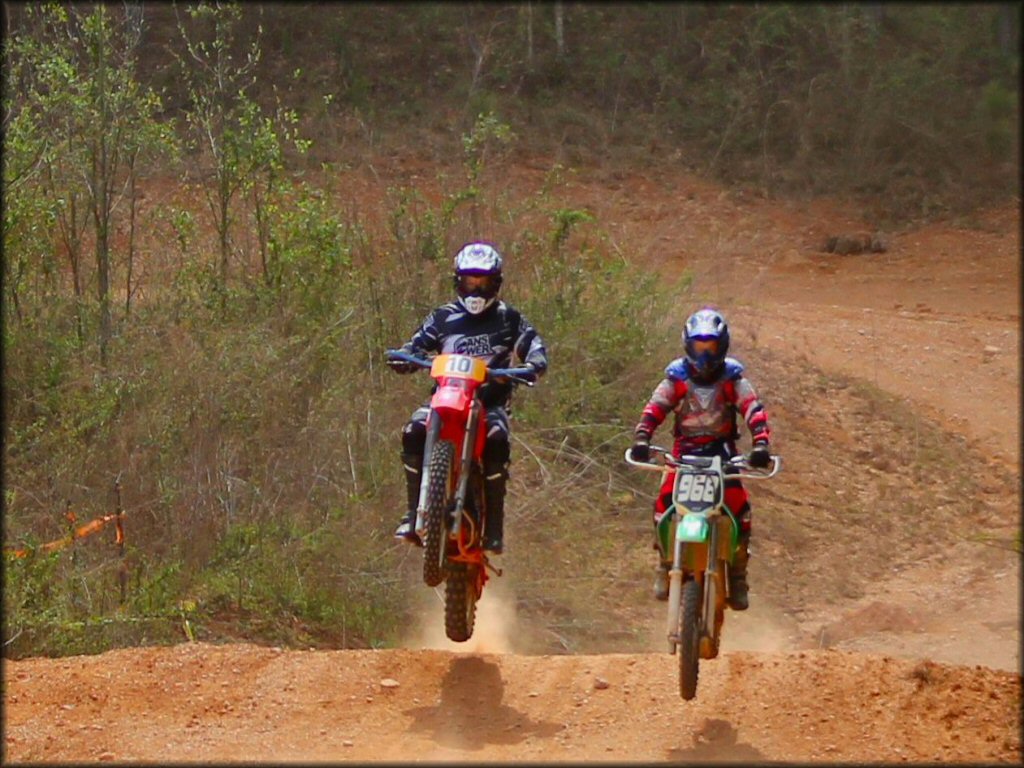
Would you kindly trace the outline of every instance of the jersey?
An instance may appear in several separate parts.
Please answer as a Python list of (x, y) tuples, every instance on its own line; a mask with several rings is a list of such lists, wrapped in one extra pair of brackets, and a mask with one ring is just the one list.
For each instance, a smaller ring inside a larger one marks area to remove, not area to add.
[(771, 436), (766, 412), (751, 382), (743, 376), (744, 366), (738, 361), (727, 356), (717, 379), (707, 383), (694, 381), (684, 358), (675, 359), (665, 368), (665, 377), (655, 389), (635, 429), (635, 435), (650, 440), (654, 432), (671, 411), (675, 413), (673, 453), (677, 456), (697, 450), (712, 448), (715, 444), (729, 446), (730, 453), (734, 453), (734, 442), (739, 436), (737, 425), (737, 414), (741, 415), (750, 431), (753, 442), (769, 442)]
[[(538, 375), (542, 375), (549, 365), (543, 339), (519, 311), (500, 300), (479, 315), (469, 313), (457, 303), (448, 303), (432, 310), (403, 348), (413, 353), (464, 354), (481, 358), (491, 367), (509, 367), (512, 362), (533, 364)], [(480, 388), (480, 400), (488, 407), (507, 403), (513, 385), (488, 382)]]

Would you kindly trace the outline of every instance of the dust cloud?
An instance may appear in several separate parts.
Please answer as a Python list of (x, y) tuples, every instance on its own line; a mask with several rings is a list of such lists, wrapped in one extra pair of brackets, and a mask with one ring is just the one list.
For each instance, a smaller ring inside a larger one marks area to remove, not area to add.
[[(752, 593), (750, 608), (745, 612), (726, 611), (722, 632), (721, 648), (722, 652), (745, 651), (774, 653), (797, 649), (799, 641), (798, 623), (784, 614), (768, 601)], [(667, 603), (650, 600), (657, 614), (657, 620), (652, 623), (643, 649), (652, 652), (668, 652), (666, 616)]]
[(520, 629), (518, 624), (515, 593), (506, 577), (490, 577), (476, 608), (475, 628), (469, 640), (460, 644), (446, 638), (444, 623), (444, 584), (432, 589), (421, 585), (418, 590), (422, 594), (416, 605), (417, 618), (401, 642), (401, 646), (410, 649), (428, 649), (472, 653), (504, 654), (521, 653), (525, 649), (517, 647), (516, 639)]
[(722, 651), (748, 651), (774, 653), (792, 650), (798, 647), (798, 630), (796, 622), (783, 614), (763, 599), (758, 600), (752, 594), (750, 609), (741, 613), (726, 610), (721, 647)]

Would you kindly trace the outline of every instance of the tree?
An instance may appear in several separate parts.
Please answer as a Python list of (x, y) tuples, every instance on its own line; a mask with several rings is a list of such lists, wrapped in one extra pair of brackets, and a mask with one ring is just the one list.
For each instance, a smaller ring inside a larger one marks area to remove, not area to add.
[(563, 0), (555, 0), (554, 6), (555, 22), (555, 31), (557, 55), (559, 60), (564, 59), (565, 55), (564, 20), (564, 4)]
[[(237, 55), (236, 31), (243, 11), (237, 3), (202, 3), (189, 9), (190, 27), (179, 17), (179, 28), (188, 57), (179, 57), (191, 101), (186, 116), (193, 174), (199, 181), (218, 236), (217, 284), (223, 308), (229, 283), (235, 203), (244, 198), (251, 204), (263, 278), (268, 286), (279, 285), (279, 265), (274, 264), (275, 250), (269, 246), (277, 198), (283, 191), (285, 142), (289, 142), (302, 154), (311, 143), (300, 138), (296, 130), (297, 114), (277, 102), (275, 111), (268, 115), (250, 94), (257, 82), (256, 67), (261, 58), (262, 26), (258, 26), (256, 36), (243, 46), (243, 55)], [(295, 70), (294, 77), (301, 77), (301, 70)]]
[(291, 141), (299, 152), (305, 152), (312, 143), (299, 137), (296, 130), (298, 117), (294, 110), (285, 109), (279, 102), (274, 117), (264, 115), (255, 103), (249, 102), (240, 119), (240, 126), (250, 137), (250, 171), (243, 180), (243, 187), (252, 206), (252, 215), (258, 243), (261, 269), (265, 285), (279, 289), (281, 282), (281, 269), (276, 249), (270, 247), (275, 216), (278, 212), (279, 201), (286, 188), (284, 173), (285, 168), (283, 139)]
[(255, 68), (261, 56), (260, 40), (262, 26), (240, 60), (236, 59), (235, 32), (242, 10), (237, 3), (204, 3), (189, 8), (188, 15), (192, 23), (189, 30), (179, 16), (179, 29), (184, 42), (188, 59), (181, 62), (190, 100), (186, 116), (192, 162), (216, 229), (219, 249), (218, 286), (223, 296), (227, 288), (231, 247), (232, 203), (251, 175), (253, 156), (253, 135), (245, 128), (252, 125), (255, 106), (248, 94), (256, 80)]
[[(2, 233), (3, 243), (4, 308), (20, 322), (25, 319), (22, 304), (22, 289), (28, 281), (31, 268), (45, 258), (48, 242), (40, 233), (51, 231), (52, 209), (40, 191), (45, 158), (50, 148), (48, 135), (40, 129), (39, 118), (30, 101), (17, 97), (27, 89), (32, 76), (32, 70), (22, 49), (26, 43), (13, 40), (8, 32), (4, 39), (3, 51), (4, 65), (4, 82), (2, 106), (2, 126), (4, 143), (3, 186), (4, 197)], [(7, 6), (3, 5), (5, 33), (10, 29)]]
[[(85, 231), (92, 228), (101, 363), (105, 366), (111, 337), (112, 237), (115, 215), (127, 195), (130, 201), (130, 219), (134, 221), (136, 178), (145, 160), (171, 145), (170, 131), (155, 120), (161, 102), (155, 93), (139, 84), (134, 67), (144, 19), (138, 6), (126, 5), (118, 16), (105, 4), (97, 4), (87, 11), (53, 3), (25, 8), (25, 26), (14, 33), (7, 51), (20, 81), (5, 119), (14, 122), (25, 154), (21, 166), (38, 168), (36, 190), (47, 197), (71, 269), (79, 337), (84, 342), (81, 313), (85, 293), (82, 251)], [(9, 175), (5, 179), (7, 193), (28, 193)], [(37, 150), (39, 160), (28, 164), (27, 157)]]

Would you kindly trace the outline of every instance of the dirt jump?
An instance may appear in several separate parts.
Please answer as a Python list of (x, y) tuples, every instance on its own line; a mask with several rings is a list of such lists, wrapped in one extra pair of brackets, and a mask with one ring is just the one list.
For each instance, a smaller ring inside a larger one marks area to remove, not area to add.
[[(692, 273), (694, 295), (723, 309), (733, 327), (736, 355), (754, 354), (770, 376), (773, 366), (823, 371), (899, 399), (909, 416), (934, 422), (981, 474), (976, 498), (958, 499), (953, 484), (924, 494), (921, 479), (902, 472), (898, 457), (876, 467), (867, 454), (873, 445), (895, 445), (896, 435), (874, 432), (869, 415), (856, 411), (848, 389), (823, 390), (821, 413), (805, 413), (802, 395), (761, 386), (767, 407), (791, 432), (810, 419), (826, 421), (833, 437), (828, 445), (800, 445), (780, 427), (777, 448), (788, 460), (777, 481), (750, 490), (757, 508), (801, 504), (811, 516), (832, 500), (876, 493), (887, 476), (908, 499), (905, 524), (921, 527), (919, 549), (895, 553), (870, 541), (851, 541), (843, 521), (824, 522), (800, 552), (785, 549), (781, 518), (756, 517), (750, 611), (729, 614), (721, 655), (701, 665), (699, 694), (685, 703), (678, 694), (676, 658), (662, 650), (663, 604), (651, 600), (630, 610), (651, 640), (648, 653), (617, 653), (612, 640), (601, 654), (531, 655), (518, 648), (515, 606), (496, 588), (482, 597), (474, 639), (458, 648), (428, 629), (440, 626), (441, 604), (426, 603), (422, 627), (410, 627), (405, 647), (385, 650), (310, 650), (196, 643), (116, 650), (95, 656), (7, 661), (4, 665), (4, 757), (6, 762), (568, 762), (933, 762), (1021, 763), (1020, 588), (1020, 472), (1020, 212), (1016, 206), (982, 212), (969, 221), (929, 224), (887, 233), (885, 251), (850, 254), (827, 252), (828, 237), (872, 229), (870, 224), (829, 201), (781, 202), (724, 190), (668, 170), (658, 177), (582, 173), (569, 185), (575, 206), (590, 209), (651, 270)], [(861, 474), (825, 478), (815, 473), (816, 450), (842, 454)], [(846, 589), (843, 566), (855, 558), (877, 576), (856, 591)], [(954, 527), (963, 506), (983, 536), (958, 535)], [(780, 597), (807, 594), (806, 610), (782, 611)], [(524, 185), (544, 172), (524, 167), (516, 173)], [(951, 463), (949, 476), (966, 469)]]

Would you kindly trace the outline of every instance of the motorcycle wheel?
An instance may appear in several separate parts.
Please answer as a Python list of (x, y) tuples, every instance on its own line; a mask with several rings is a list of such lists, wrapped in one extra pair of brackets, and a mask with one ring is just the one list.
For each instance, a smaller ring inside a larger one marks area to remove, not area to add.
[(684, 700), (693, 699), (696, 694), (700, 655), (701, 593), (700, 584), (692, 579), (685, 582), (682, 589), (679, 634), (679, 672), (680, 694)]
[(474, 628), (476, 603), (475, 574), (463, 563), (451, 564), (447, 577), (445, 601), (445, 624), (447, 637), (454, 642), (466, 642), (471, 636)]
[(435, 444), (430, 457), (428, 469), (429, 481), (426, 503), (426, 528), (424, 544), (423, 580), (427, 586), (433, 587), (438, 585), (444, 580), (446, 573), (447, 542), (448, 534), (447, 510), (449, 498), (450, 479), (454, 455), (454, 445), (449, 441), (442, 441)]

